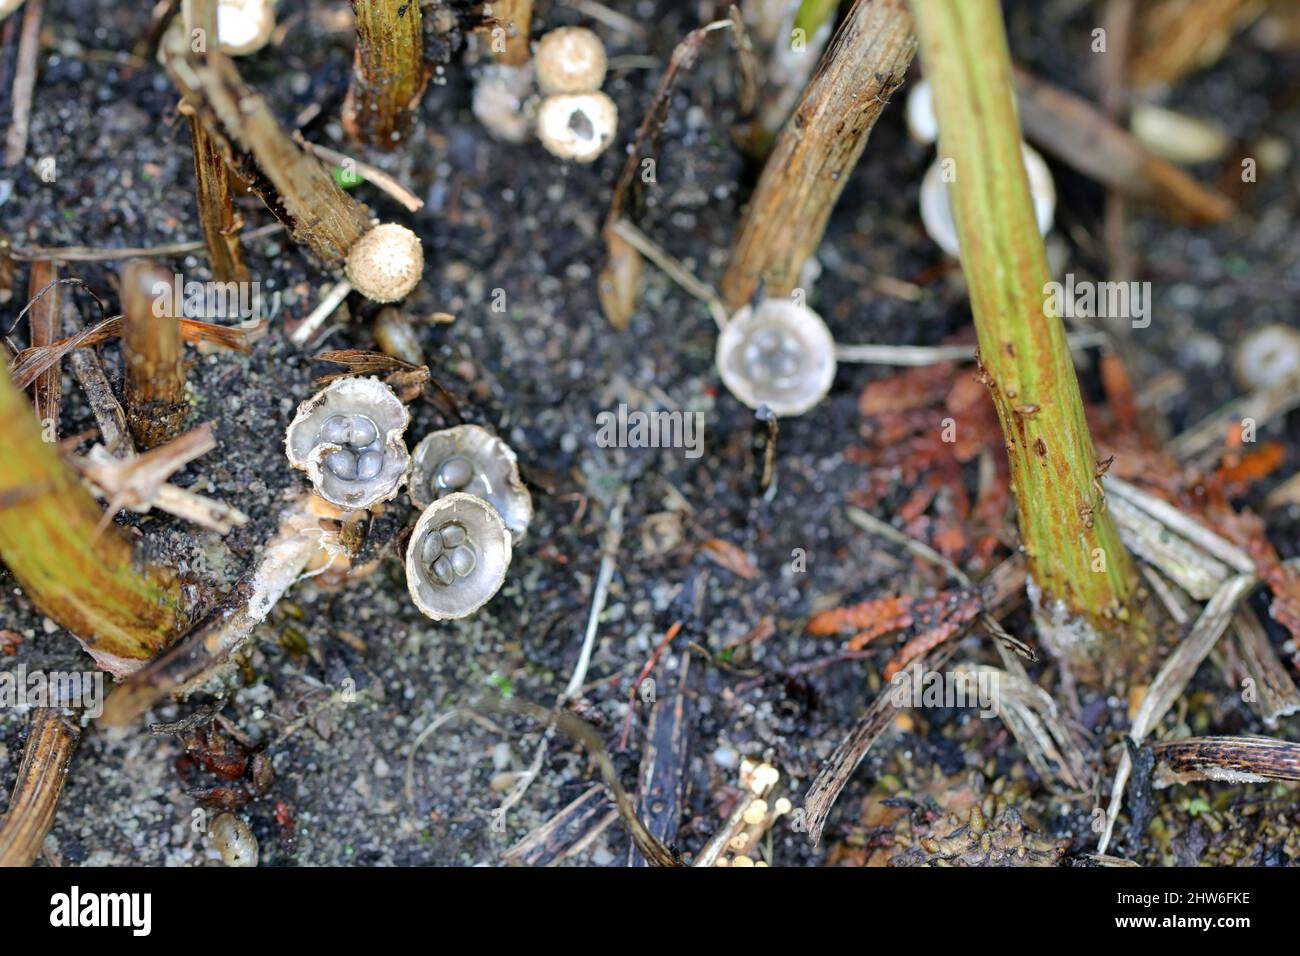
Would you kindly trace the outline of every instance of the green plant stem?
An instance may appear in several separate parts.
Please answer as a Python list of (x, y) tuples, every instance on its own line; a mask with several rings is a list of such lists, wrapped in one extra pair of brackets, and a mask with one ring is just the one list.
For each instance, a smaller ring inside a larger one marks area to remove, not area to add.
[(78, 637), (101, 666), (116, 673), (127, 673), (168, 645), (182, 628), (180, 582), (169, 569), (135, 563), (130, 540), (113, 525), (98, 529), (103, 513), (86, 489), (59, 457), (55, 446), (44, 442), (29, 403), (11, 383), (7, 369), (0, 369), (0, 557), (39, 610)]
[(1080, 664), (1096, 658), (1099, 637), (1126, 635), (1139, 624), (1133, 603), (1136, 581), (1133, 566), (1107, 510), (1098, 477), (1095, 454), (1061, 318), (1047, 310), (1045, 288), (1051, 277), (1024, 169), (1005, 29), (997, 0), (912, 0), (926, 74), (932, 82), (939, 130), (939, 156), (955, 160), (955, 179), (949, 189), (980, 346), (981, 372), (994, 400), (1009, 456), (1020, 530), (1031, 578), (1040, 593), (1036, 610), (1046, 644)]

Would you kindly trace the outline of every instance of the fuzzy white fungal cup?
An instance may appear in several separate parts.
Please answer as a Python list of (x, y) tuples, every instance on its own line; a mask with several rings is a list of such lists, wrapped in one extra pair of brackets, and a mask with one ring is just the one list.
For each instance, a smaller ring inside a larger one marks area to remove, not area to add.
[(532, 135), (536, 121), (538, 101), (534, 88), (535, 70), (531, 61), (522, 65), (489, 64), (483, 68), (475, 83), (472, 101), (472, 111), (481, 124), (496, 138), (510, 143), (523, 143)]
[[(929, 168), (922, 183), (920, 198), (921, 218), (927, 234), (950, 256), (960, 259), (960, 247), (948, 193), (949, 185), (944, 179), (944, 160), (939, 156)], [(1045, 161), (1039, 153), (1022, 142), (1022, 152), (1034, 205), (1037, 224), (1041, 234), (1046, 236), (1053, 224), (1056, 196), (1053, 178)]]
[(273, 0), (218, 0), (216, 13), (218, 38), (221, 52), (233, 56), (241, 56), (254, 53), (263, 48), (270, 40), (275, 28), (275, 10)]

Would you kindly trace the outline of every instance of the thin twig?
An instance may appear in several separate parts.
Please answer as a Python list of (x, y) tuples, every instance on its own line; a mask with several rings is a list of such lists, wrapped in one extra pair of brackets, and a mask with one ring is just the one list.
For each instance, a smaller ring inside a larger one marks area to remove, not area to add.
[[(163, 244), (151, 247), (103, 248), (84, 246), (67, 246), (63, 247), (47, 246), (14, 246), (11, 253), (12, 259), (20, 261), (30, 261), (38, 259), (55, 259), (66, 262), (81, 261), (112, 261), (137, 257), (154, 258), (176, 256), (206, 250), (205, 240), (196, 240)], [(285, 225), (275, 221), (240, 233), (241, 242), (246, 242), (272, 235), (283, 230)]]
[(682, 289), (705, 304), (719, 329), (723, 328), (728, 320), (728, 314), (717, 292), (709, 285), (696, 277), (678, 260), (674, 258), (625, 218), (619, 218), (610, 228), (613, 233), (628, 243), (657, 266)]
[(351, 169), (402, 205), (410, 212), (418, 212), (424, 205), (424, 201), (413, 193), (392, 176), (377, 167), (329, 147), (307, 141), (299, 132), (295, 131), (292, 136), (297, 142), (321, 159)]
[[(925, 366), (947, 361), (971, 361), (975, 359), (976, 347), (972, 345), (957, 345), (935, 346), (860, 344), (837, 344), (835, 350), (837, 362), (872, 364), (899, 366)], [(1104, 345), (1107, 340), (1104, 334), (1096, 332), (1085, 332), (1068, 335), (1068, 344), (1073, 351)]]
[(5, 165), (11, 167), (19, 163), (25, 155), (28, 143), (31, 110), (40, 46), (40, 34), (43, 11), (43, 0), (27, 0), (18, 50), (18, 60), (11, 95), (12, 121), (6, 136)]
[(579, 657), (565, 691), (560, 695), (559, 705), (577, 699), (586, 677), (599, 624), (615, 569), (623, 531), (623, 510), (629, 494), (627, 487), (623, 486), (619, 491), (611, 511), (596, 585), (594, 591), (585, 634)]

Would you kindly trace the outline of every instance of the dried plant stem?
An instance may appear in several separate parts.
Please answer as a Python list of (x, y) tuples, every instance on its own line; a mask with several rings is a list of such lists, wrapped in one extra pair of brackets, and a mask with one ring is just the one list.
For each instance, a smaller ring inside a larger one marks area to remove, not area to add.
[(167, 645), (182, 624), (180, 587), (174, 573), (152, 565), (136, 566), (128, 538), (111, 525), (96, 537), (101, 512), (93, 499), (59, 457), (55, 447), (42, 441), (39, 427), (22, 395), (13, 387), (6, 372), (0, 371), (0, 446), (6, 450), (0, 457), (0, 556), (22, 586), (27, 597), (43, 612), (77, 636), (100, 665), (115, 673), (127, 673)]
[(18, 59), (11, 95), (12, 121), (6, 135), (4, 165), (10, 167), (17, 165), (25, 156), (29, 136), (31, 109), (40, 50), (40, 38), (44, 0), (28, 0), (24, 12), (18, 50)]
[(1236, 211), (1232, 201), (1212, 187), (1206, 186), (1174, 164), (1151, 153), (1132, 134), (1082, 98), (1058, 88), (1020, 69), (1015, 72), (1019, 114), (1027, 138), (1057, 159), (1134, 200), (1155, 203), (1174, 219), (1195, 224), (1213, 224), (1227, 219)]
[[(29, 281), (29, 297), (33, 299), (28, 315), (31, 347), (43, 347), (60, 338), (59, 331), (63, 293), (62, 285), (58, 284), (58, 265), (50, 260), (33, 263)], [(34, 390), (34, 402), (37, 416), (47, 440), (57, 440), (61, 405), (61, 366), (57, 362), (37, 377)]]
[(768, 295), (785, 296), (797, 286), (802, 266), (820, 244), (833, 208), (863, 151), (871, 131), (893, 91), (901, 85), (916, 48), (911, 19), (903, 0), (857, 0), (838, 32), (796, 110), (783, 127), (744, 216), (722, 284), (723, 299), (732, 311), (749, 302), (762, 282)]
[(189, 407), (186, 399), (183, 341), (173, 299), (173, 275), (165, 269), (145, 260), (130, 260), (121, 272), (121, 293), (124, 319), (122, 340), (125, 369), (125, 393), (129, 428), (140, 450), (149, 450), (167, 442), (180, 433)]
[(326, 266), (341, 266), (352, 247), (371, 225), (369, 211), (341, 188), (320, 161), (295, 143), (277, 120), (263, 98), (246, 86), (229, 57), (213, 53), (204, 58), (191, 52), (185, 37), (170, 32), (163, 40), (163, 63), (180, 91), (185, 104), (219, 148), (226, 163), (289, 229), (295, 241), (307, 245)]
[[(190, 111), (189, 124), (193, 151), (199, 216), (213, 278), (218, 282), (248, 281), (249, 275), (243, 257), (238, 234), (243, 223), (234, 212), (231, 176), (218, 143), (213, 140), (196, 116)], [(185, 0), (184, 15), (187, 35), (193, 36), (195, 30), (201, 30), (208, 46), (214, 50), (217, 44), (216, 13), (216, 0)]]
[[(71, 350), (68, 354), (69, 364), (86, 397), (99, 429), (101, 441), (109, 453), (117, 457), (128, 457), (134, 455), (134, 446), (130, 436), (124, 412), (112, 390), (95, 350), (87, 348)], [(65, 299), (63, 310), (64, 332), (66, 336), (75, 336), (83, 330), (83, 325), (74, 303)]]
[(1062, 321), (1045, 306), (1044, 290), (1050, 278), (1045, 249), (1035, 221), (1012, 94), (1010, 60), (1001, 12), (996, 0), (916, 0), (913, 4), (927, 74), (931, 79), (940, 134), (939, 155), (955, 161), (956, 179), (949, 188), (980, 345), (981, 374), (993, 398), (1006, 443), (1028, 571), (1038, 591), (1037, 611), (1044, 641), (1088, 677), (1094, 673), (1100, 635), (1124, 634), (1133, 638), (1118, 645), (1128, 651), (1141, 651), (1141, 619), (1134, 606), (1137, 575), (1104, 503), (1093, 447)]
[[(1253, 574), (1241, 574), (1226, 581), (1206, 606), (1188, 634), (1166, 660), (1149, 686), (1133, 719), (1128, 736), (1136, 743), (1140, 743), (1152, 730), (1186, 688), (1200, 665), (1208, 655), (1235, 615), (1237, 606), (1259, 581)], [(1104, 829), (1099, 842), (1098, 853), (1106, 853), (1122, 802), (1125, 786), (1132, 771), (1132, 761), (1126, 749), (1117, 769), (1111, 792)]]
[(303, 573), (308, 563), (325, 542), (325, 537), (305, 497), (287, 508), (281, 517), (277, 533), (267, 545), (259, 563), (206, 618), (172, 648), (132, 676), (108, 698), (102, 719), (107, 726), (123, 726), (135, 720), (159, 699), (203, 682), (239, 648), (284, 594)]
[(0, 825), (0, 867), (25, 867), (33, 864), (53, 824), (58, 801), (71, 759), (82, 733), (75, 720), (65, 717), (60, 707), (44, 707), (33, 709), (29, 736), (8, 809)]
[(1157, 760), (1152, 785), (1158, 788), (1204, 780), (1238, 783), (1258, 783), (1276, 780), (1300, 781), (1300, 743), (1268, 737), (1219, 736), (1179, 739), (1153, 744), (1152, 749)]
[(351, 0), (356, 22), (357, 37), (353, 75), (343, 109), (343, 125), (351, 139), (382, 148), (392, 148), (401, 138), (424, 91), (428, 75), (423, 63), (420, 4), (415, 0)]
[(534, 0), (491, 0), (491, 16), (495, 22), (489, 32), (489, 47), (497, 62), (509, 65), (522, 65), (530, 59), (530, 34)]

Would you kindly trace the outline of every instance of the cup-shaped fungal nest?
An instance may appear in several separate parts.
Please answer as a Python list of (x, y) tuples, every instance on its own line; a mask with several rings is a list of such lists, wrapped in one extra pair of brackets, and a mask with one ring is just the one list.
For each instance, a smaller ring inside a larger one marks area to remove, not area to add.
[(482, 498), (467, 493), (451, 493), (430, 504), (422, 513), (411, 536), (406, 553), (406, 573), (409, 593), (420, 611), (433, 620), (448, 620), (466, 617), (485, 605), (500, 589), (510, 563), (512, 550), (511, 535), (497, 510)]
[(797, 416), (811, 409), (829, 392), (836, 370), (834, 340), (818, 313), (787, 298), (764, 299), (757, 307), (745, 306), (737, 312), (722, 330), (717, 343), (716, 363), (724, 385), (743, 403), (754, 410), (766, 405), (779, 417)]
[[(928, 235), (950, 256), (960, 259), (960, 246), (948, 192), (949, 184), (944, 181), (944, 158), (938, 157), (931, 166), (923, 179), (920, 196), (920, 207), (923, 225)], [(1053, 178), (1045, 161), (1039, 153), (1022, 142), (1022, 152), (1034, 206), (1036, 219), (1040, 234), (1046, 236), (1053, 224), (1056, 196)]]
[(409, 412), (391, 389), (377, 378), (341, 378), (301, 404), (286, 434), (286, 451), (292, 466), (306, 472), (317, 493), (329, 503), (348, 509), (363, 508), (394, 498), (406, 475), (411, 460), (402, 437), (409, 422)]
[(617, 130), (618, 114), (616, 104), (605, 94), (598, 91), (584, 93), (551, 95), (544, 100), (538, 113), (537, 128), (539, 138), (545, 148), (557, 157), (583, 163), (590, 163), (613, 142)]
[(595, 33), (583, 27), (562, 27), (546, 33), (538, 42), (534, 56), (538, 84), (543, 95), (592, 92), (599, 89), (604, 81), (607, 68), (607, 57), (604, 44)]
[(530, 494), (520, 478), (516, 456), (506, 443), (484, 428), (474, 425), (464, 425), (430, 433), (414, 448), (412, 471), (407, 491), (415, 507), (424, 508), (431, 502), (455, 493), (467, 493), (483, 499), (497, 510), (516, 544), (523, 539), (532, 516), (533, 508)]
[(270, 40), (275, 28), (275, 10), (273, 0), (218, 0), (216, 10), (218, 38), (221, 52), (233, 56), (247, 55), (262, 49)]

